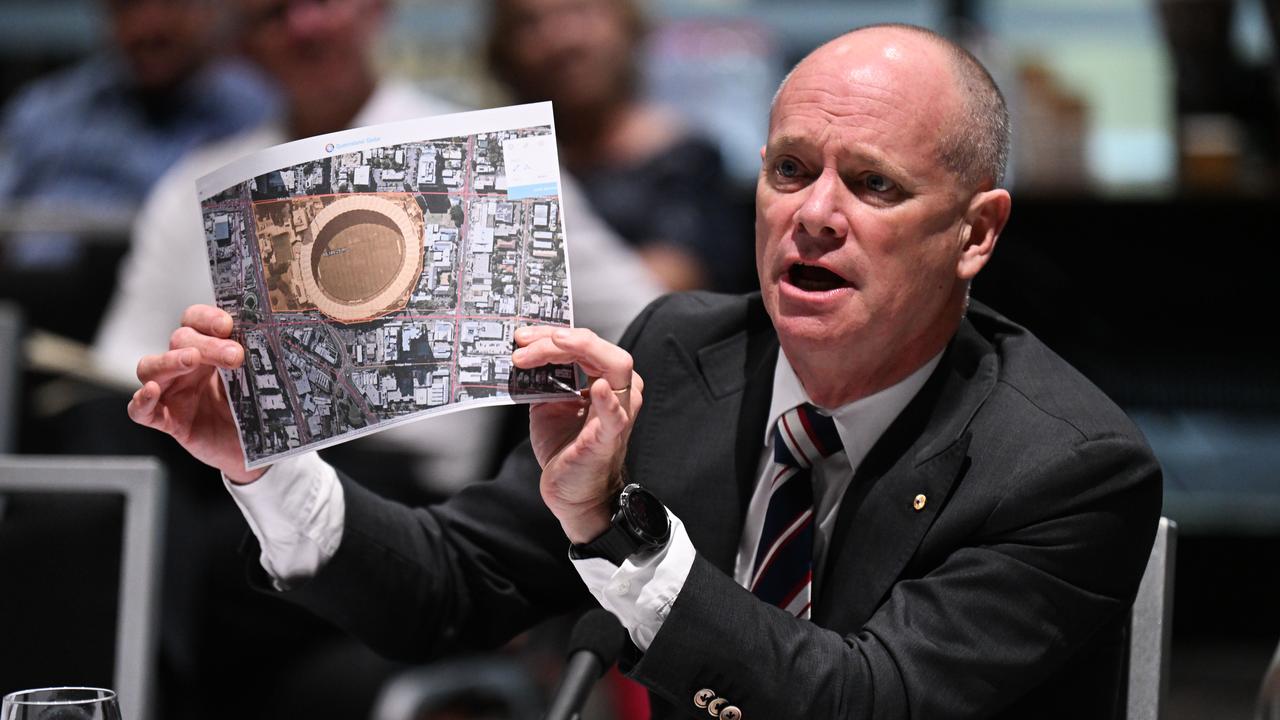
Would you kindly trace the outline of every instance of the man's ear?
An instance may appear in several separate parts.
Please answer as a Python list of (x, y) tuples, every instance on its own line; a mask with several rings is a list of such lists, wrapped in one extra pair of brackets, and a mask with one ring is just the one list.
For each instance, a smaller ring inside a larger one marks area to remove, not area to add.
[(977, 193), (971, 199), (960, 229), (960, 254), (956, 275), (963, 280), (972, 280), (985, 265), (993, 253), (999, 236), (1008, 220), (1011, 210), (1011, 198), (1006, 189), (999, 188)]

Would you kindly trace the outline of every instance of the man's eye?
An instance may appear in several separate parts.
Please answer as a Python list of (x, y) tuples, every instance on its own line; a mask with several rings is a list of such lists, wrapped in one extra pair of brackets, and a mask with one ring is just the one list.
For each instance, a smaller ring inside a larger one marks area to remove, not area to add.
[(787, 158), (783, 158), (776, 163), (776, 171), (779, 176), (790, 179), (797, 177), (800, 173), (800, 167), (794, 160)]
[(894, 190), (896, 186), (892, 181), (882, 175), (876, 174), (870, 174), (865, 177), (864, 181), (867, 188), (872, 191), (878, 193), (885, 193)]

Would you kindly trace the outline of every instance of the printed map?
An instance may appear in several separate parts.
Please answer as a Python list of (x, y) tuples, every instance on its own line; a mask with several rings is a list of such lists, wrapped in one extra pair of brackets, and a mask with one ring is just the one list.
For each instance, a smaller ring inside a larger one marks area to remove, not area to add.
[[(201, 180), (202, 212), (217, 304), (236, 318), (234, 336), (247, 350), (244, 367), (222, 373), (250, 469), (291, 454), (340, 442), (405, 421), (477, 405), (576, 397), (577, 377), (571, 365), (519, 371), (510, 364), (514, 329), (525, 324), (572, 325), (571, 298), (550, 106), (543, 104), (463, 114), (340, 133), (279, 146), (257, 163), (247, 158)], [(263, 172), (261, 164), (301, 154), (316, 156)], [(438, 136), (435, 131), (482, 125), (483, 132)], [(253, 173), (232, 185), (224, 184), (239, 169)], [(416, 133), (422, 140), (386, 142)]]

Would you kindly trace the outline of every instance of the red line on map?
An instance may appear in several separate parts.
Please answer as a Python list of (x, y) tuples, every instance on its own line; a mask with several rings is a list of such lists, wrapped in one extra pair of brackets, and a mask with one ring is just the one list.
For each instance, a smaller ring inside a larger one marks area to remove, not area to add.
[(377, 191), (300, 195), (287, 197), (256, 200), (250, 201), (253, 206), (298, 200), (329, 197), (345, 197), (361, 195), (402, 195), (406, 196), (419, 195), (433, 195), (456, 196), (465, 198), (482, 197), (507, 198), (507, 193), (486, 193), (463, 190), (455, 192), (421, 191)]

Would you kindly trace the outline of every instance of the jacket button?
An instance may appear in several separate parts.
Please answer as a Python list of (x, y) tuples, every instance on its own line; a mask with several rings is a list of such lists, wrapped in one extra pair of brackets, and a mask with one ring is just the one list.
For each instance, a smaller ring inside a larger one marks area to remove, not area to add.
[(739, 708), (730, 704), (729, 706), (723, 708), (720, 713), (720, 720), (741, 720), (742, 714)]
[(708, 714), (716, 718), (720, 717), (723, 707), (729, 702), (721, 697), (717, 697), (708, 704), (707, 709)]
[(928, 500), (924, 494), (918, 494), (914, 499), (913, 503), (913, 507), (915, 511), (920, 511), (924, 509)]
[(713, 690), (704, 688), (696, 692), (693, 699), (694, 704), (699, 708), (706, 708), (711, 700), (717, 696)]

